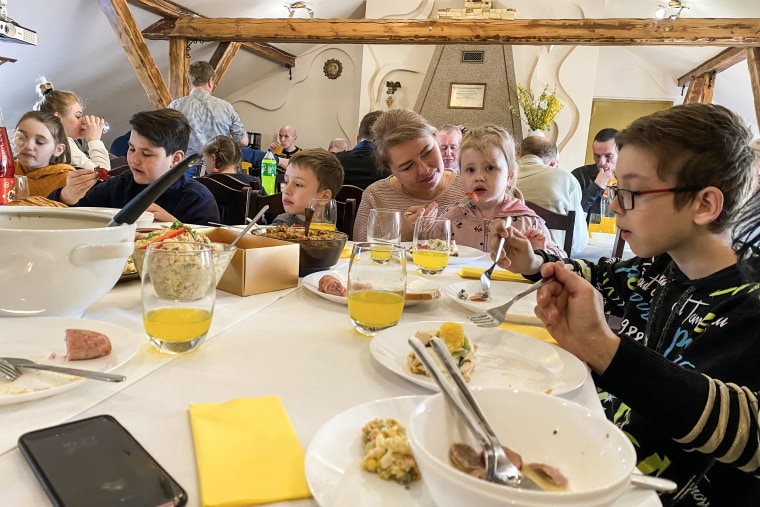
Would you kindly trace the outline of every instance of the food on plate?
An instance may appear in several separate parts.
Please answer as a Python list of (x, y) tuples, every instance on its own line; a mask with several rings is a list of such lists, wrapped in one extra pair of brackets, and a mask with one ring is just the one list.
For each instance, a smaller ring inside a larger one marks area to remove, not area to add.
[(461, 300), (479, 302), (486, 301), (490, 298), (484, 296), (483, 292), (478, 292), (470, 296), (466, 289), (461, 289), (457, 294), (457, 298)]
[[(278, 225), (278, 226), (270, 228), (262, 236), (284, 240), (301, 240), (305, 239), (304, 231), (304, 227), (290, 227), (283, 225)], [(308, 237), (309, 240), (332, 240), (336, 238), (335, 231), (316, 229), (310, 229)]]
[(105, 334), (95, 331), (80, 329), (65, 329), (65, 340), (67, 352), (65, 358), (67, 361), (92, 359), (105, 356), (111, 353), (112, 347), (110, 340)]
[(346, 297), (346, 288), (341, 281), (337, 277), (330, 275), (325, 275), (320, 278), (318, 285), (318, 291), (324, 293), (336, 296), (342, 297)]
[[(567, 491), (569, 484), (568, 479), (561, 473), (559, 469), (550, 465), (539, 463), (524, 463), (520, 455), (512, 449), (502, 446), (509, 460), (527, 477), (532, 480), (545, 491)], [(485, 460), (483, 452), (478, 452), (469, 445), (461, 443), (454, 443), (449, 450), (449, 460), (455, 468), (475, 477), (485, 479)]]
[[(429, 250), (440, 251), (446, 249), (446, 241), (439, 239), (432, 239), (427, 241), (427, 244), (418, 244), (416, 249), (423, 250)], [(455, 240), (451, 239), (449, 243), (449, 256), (459, 256), (460, 252), (456, 244)]]
[(68, 208), (66, 204), (56, 201), (54, 201), (42, 196), (31, 196), (26, 198), (15, 200), (8, 203), (6, 205), (27, 206), (52, 207)]
[(405, 299), (408, 301), (424, 301), (436, 299), (440, 298), (441, 294), (440, 289), (434, 288), (411, 292), (407, 291)]
[[(461, 373), (466, 381), (470, 380), (471, 374), (475, 367), (475, 353), (477, 346), (472, 343), (464, 334), (464, 329), (461, 324), (452, 322), (444, 322), (438, 330), (432, 331), (419, 331), (414, 335), (427, 347), (431, 347), (430, 342), (432, 338), (437, 337), (444, 341), (449, 352), (457, 364)], [(412, 373), (422, 375), (429, 375), (424, 366), (414, 352), (410, 352), (407, 358), (408, 365)]]
[(130, 256), (127, 260), (124, 269), (122, 273), (122, 276), (133, 274), (137, 272), (137, 271), (134, 260), (132, 256)]
[(393, 480), (403, 485), (422, 479), (421, 475), (406, 435), (406, 428), (393, 418), (376, 418), (365, 425), (362, 429), (362, 437), (365, 444), (364, 456), (361, 462), (362, 469), (377, 474), (384, 480)]
[(98, 173), (98, 178), (100, 181), (104, 181), (108, 179), (110, 175), (109, 174), (108, 170), (102, 167), (99, 167), (94, 170)]

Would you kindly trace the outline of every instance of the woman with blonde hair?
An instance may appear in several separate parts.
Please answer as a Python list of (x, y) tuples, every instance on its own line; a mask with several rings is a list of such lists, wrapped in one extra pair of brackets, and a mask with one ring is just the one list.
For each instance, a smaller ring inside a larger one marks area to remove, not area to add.
[(446, 207), (455, 204), (463, 198), (465, 191), (461, 180), (456, 172), (445, 168), (436, 137), (436, 129), (416, 112), (404, 109), (393, 109), (383, 113), (374, 123), (372, 133), (376, 163), (379, 170), (387, 170), (391, 175), (370, 185), (365, 189), (355, 222), (353, 237), (355, 241), (366, 241), (368, 216), (371, 209), (378, 208), (398, 210), (402, 212), (402, 241), (412, 241), (414, 224), (419, 216), (436, 216), (439, 206)]
[[(83, 109), (80, 99), (72, 92), (55, 90), (52, 84), (41, 78), (36, 90), (39, 98), (32, 109), (39, 111), (50, 113), (60, 118), (66, 133), (71, 154), (71, 164), (76, 167), (95, 170), (98, 166), (110, 171), (110, 157), (107, 149), (101, 139), (105, 122), (103, 118), (83, 114)], [(83, 137), (87, 141), (89, 156), (82, 151), (75, 140)]]

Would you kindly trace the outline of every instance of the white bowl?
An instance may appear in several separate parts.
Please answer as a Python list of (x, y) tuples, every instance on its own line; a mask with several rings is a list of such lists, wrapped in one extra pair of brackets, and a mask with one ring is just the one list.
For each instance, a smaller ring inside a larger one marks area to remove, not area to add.
[(447, 457), (453, 443), (466, 443), (477, 449), (481, 449), (458, 415), (452, 411), (440, 393), (428, 398), (417, 407), (409, 422), (408, 437), (425, 484), (438, 507), (456, 507), (470, 505), (481, 507), (522, 506), (568, 506), (587, 507), (609, 505), (628, 489), (635, 462), (635, 451), (628, 438), (609, 421), (581, 406), (557, 397), (536, 393), (498, 388), (473, 389), (473, 393), (502, 444), (518, 452), (525, 462), (548, 464), (558, 468), (568, 478), (570, 490), (562, 492), (532, 491), (507, 487), (476, 478), (454, 468)]
[(47, 315), (80, 317), (88, 306), (96, 302), (111, 289), (119, 278), (133, 249), (135, 224), (104, 227), (113, 215), (113, 211), (85, 210), (74, 208), (57, 208), (10, 206), (0, 206), (0, 278), (7, 290), (0, 290), (0, 316), (36, 316)]
[(154, 213), (145, 211), (141, 214), (136, 221), (136, 229), (147, 229), (153, 227), (154, 217)]

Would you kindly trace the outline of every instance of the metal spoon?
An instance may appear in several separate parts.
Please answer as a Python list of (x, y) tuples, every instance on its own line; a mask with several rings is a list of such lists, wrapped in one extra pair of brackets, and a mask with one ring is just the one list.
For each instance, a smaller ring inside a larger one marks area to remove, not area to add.
[(304, 237), (308, 239), (308, 235), (311, 223), (314, 213), (314, 209), (310, 208), (306, 208), (304, 211), (305, 218), (304, 229)]
[(269, 205), (264, 205), (246, 227), (242, 231), (226, 248), (226, 250), (230, 250), (241, 238), (247, 234), (252, 227), (256, 226), (256, 222), (260, 219), (269, 208)]

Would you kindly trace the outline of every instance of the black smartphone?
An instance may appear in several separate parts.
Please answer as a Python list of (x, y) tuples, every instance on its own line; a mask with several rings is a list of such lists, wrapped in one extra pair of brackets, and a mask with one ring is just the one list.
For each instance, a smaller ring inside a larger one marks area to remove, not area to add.
[(117, 420), (108, 415), (101, 415), (26, 433), (19, 438), (18, 445), (54, 506), (67, 507), (95, 507), (112, 506), (157, 507), (184, 506), (188, 500), (186, 492), (150, 455)]

